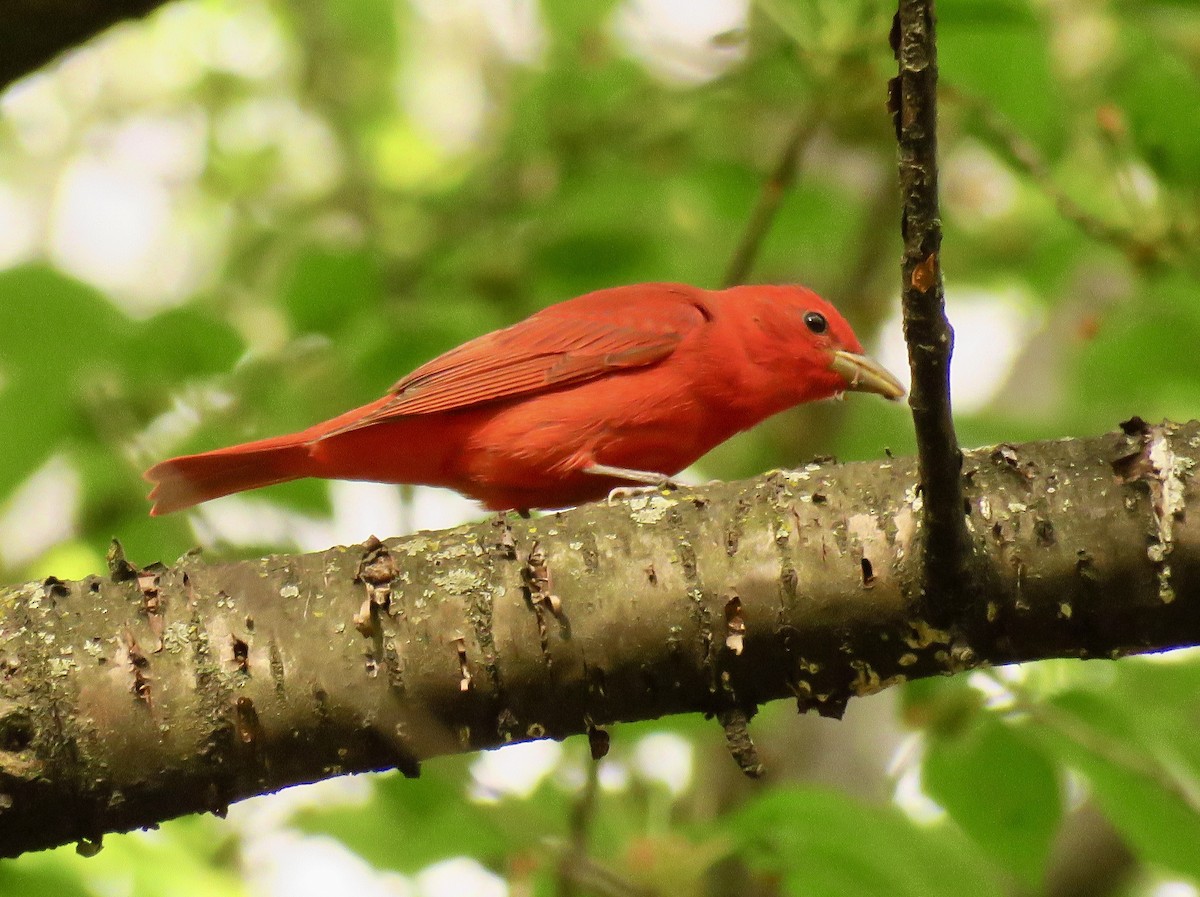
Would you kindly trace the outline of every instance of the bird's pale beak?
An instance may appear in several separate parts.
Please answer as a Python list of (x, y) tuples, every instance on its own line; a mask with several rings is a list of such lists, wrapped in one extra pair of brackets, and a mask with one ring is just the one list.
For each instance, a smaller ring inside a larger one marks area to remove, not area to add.
[(835, 350), (829, 368), (846, 380), (846, 391), (860, 391), (878, 394), (890, 400), (897, 400), (905, 394), (904, 388), (893, 375), (869, 357), (841, 350)]

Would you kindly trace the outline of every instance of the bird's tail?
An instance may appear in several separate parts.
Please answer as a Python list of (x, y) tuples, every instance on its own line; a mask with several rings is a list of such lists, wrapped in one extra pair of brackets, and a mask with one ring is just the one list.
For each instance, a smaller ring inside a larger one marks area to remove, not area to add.
[(158, 517), (211, 499), (246, 490), (288, 481), (308, 476), (309, 440), (297, 433), (248, 443), (199, 454), (177, 457), (158, 463), (144, 473), (143, 477), (154, 485), (148, 497), (154, 503), (150, 513)]

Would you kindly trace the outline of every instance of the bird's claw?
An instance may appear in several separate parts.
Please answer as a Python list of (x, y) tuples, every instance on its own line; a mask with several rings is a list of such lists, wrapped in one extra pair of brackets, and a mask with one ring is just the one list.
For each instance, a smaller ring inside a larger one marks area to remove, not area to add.
[(619, 486), (609, 491), (606, 502), (610, 505), (616, 501), (627, 499), (641, 495), (647, 495), (666, 490), (674, 490), (680, 488), (681, 484), (668, 477), (664, 477), (660, 482), (652, 484)]

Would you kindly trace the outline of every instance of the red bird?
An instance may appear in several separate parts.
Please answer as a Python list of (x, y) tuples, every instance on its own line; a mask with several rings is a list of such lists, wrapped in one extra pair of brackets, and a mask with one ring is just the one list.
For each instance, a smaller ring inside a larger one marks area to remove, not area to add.
[(678, 284), (644, 284), (596, 291), (543, 309), (515, 325), (479, 337), (430, 361), (396, 383), (385, 397), (300, 432), (164, 461), (144, 473), (151, 484), (152, 515), (166, 514), (227, 494), (310, 476), (451, 487), (495, 510), (564, 507), (596, 499), (627, 483), (661, 484), (727, 438), (791, 406), (857, 389), (897, 399), (905, 392), (894, 377), (865, 355), (848, 322), (827, 302), (800, 286), (741, 286), (716, 292)]

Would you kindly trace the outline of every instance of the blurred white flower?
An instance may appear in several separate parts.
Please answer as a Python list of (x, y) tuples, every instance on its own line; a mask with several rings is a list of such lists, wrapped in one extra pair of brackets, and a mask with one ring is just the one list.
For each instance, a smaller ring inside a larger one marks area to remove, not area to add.
[(641, 777), (663, 784), (671, 794), (677, 796), (683, 793), (691, 782), (694, 765), (694, 749), (692, 743), (681, 736), (668, 732), (660, 732), (647, 735), (638, 742), (634, 752), (635, 765)]
[(742, 60), (746, 51), (744, 41), (724, 39), (729, 35), (737, 35), (746, 28), (749, 9), (749, 0), (626, 0), (616, 10), (613, 21), (613, 31), (628, 53), (659, 78), (683, 84), (700, 84), (720, 76)]

